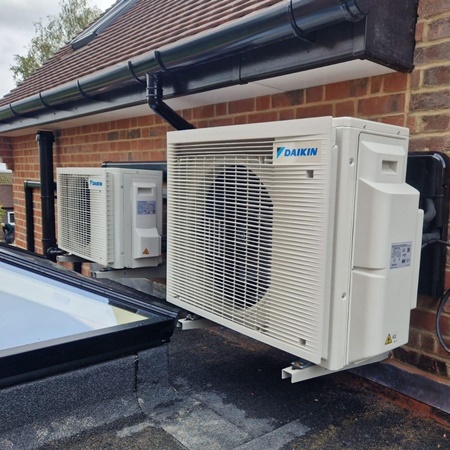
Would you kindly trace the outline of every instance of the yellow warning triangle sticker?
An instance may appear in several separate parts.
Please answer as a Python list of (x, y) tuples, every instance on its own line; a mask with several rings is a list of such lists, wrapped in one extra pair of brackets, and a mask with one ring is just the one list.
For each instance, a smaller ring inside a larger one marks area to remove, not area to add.
[(144, 255), (148, 255), (149, 253), (148, 249), (146, 248), (143, 252)]
[(386, 339), (385, 344), (386, 345), (388, 345), (393, 343), (393, 342), (392, 338), (390, 334), (389, 333)]

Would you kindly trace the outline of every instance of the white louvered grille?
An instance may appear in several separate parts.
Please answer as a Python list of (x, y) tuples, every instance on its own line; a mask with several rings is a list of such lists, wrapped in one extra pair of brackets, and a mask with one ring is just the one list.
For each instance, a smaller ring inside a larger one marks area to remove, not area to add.
[(100, 190), (89, 189), (90, 173), (58, 173), (58, 246), (63, 250), (91, 261), (106, 265), (113, 257), (113, 248), (112, 191), (112, 181), (109, 174), (105, 173), (103, 177), (104, 188)]
[(168, 298), (175, 303), (233, 328), (233, 324), (239, 325), (239, 331), (248, 330), (262, 340), (318, 363), (321, 357), (324, 321), (323, 309), (327, 278), (326, 269), (329, 198), (330, 194), (329, 153), (327, 144), (322, 151), (322, 163), (295, 165), (273, 165), (273, 139), (262, 140), (169, 144), (168, 159), (168, 259), (170, 263), (168, 274)]

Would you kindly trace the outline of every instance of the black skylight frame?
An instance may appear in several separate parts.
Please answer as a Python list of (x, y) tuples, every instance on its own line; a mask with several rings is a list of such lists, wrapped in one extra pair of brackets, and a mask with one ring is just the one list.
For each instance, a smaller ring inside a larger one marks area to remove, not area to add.
[(71, 42), (72, 49), (76, 50), (85, 46), (106, 29), (114, 22), (131, 8), (138, 0), (119, 0), (96, 21), (90, 26), (82, 32), (75, 38)]
[(0, 350), (0, 388), (95, 363), (131, 354), (169, 342), (177, 322), (178, 310), (163, 304), (157, 298), (133, 291), (120, 285), (107, 286), (98, 281), (87, 278), (64, 268), (57, 268), (54, 264), (43, 258), (18, 249), (0, 245), (0, 262), (4, 263), (23, 270), (86, 292), (106, 297), (110, 305), (145, 316), (147, 320), (109, 327), (102, 329), (36, 343), (10, 349)]

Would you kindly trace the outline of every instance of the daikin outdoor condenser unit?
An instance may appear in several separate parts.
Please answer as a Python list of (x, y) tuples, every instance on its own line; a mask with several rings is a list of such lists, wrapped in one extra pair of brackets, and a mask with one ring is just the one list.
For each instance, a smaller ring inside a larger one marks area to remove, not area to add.
[(156, 266), (161, 262), (162, 204), (162, 172), (156, 171), (111, 168), (57, 168), (58, 246), (69, 253), (104, 266), (116, 269)]
[(301, 358), (300, 367), (311, 366), (304, 370), (284, 369), (283, 376), (298, 381), (338, 370), (384, 359), (390, 351), (408, 341), (410, 311), (416, 304), (423, 212), (418, 209), (419, 193), (405, 182), (408, 145), (408, 129), (351, 118), (324, 117), (300, 120), (173, 132), (168, 134), (168, 262), (167, 299), (187, 310)]

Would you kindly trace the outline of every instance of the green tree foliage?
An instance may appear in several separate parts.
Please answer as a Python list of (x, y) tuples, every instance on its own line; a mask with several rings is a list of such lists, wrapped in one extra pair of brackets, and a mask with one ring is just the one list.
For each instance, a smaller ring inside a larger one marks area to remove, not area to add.
[(61, 0), (59, 4), (61, 9), (59, 14), (54, 16), (47, 16), (47, 23), (43, 24), (42, 20), (34, 23), (35, 30), (35, 34), (27, 48), (28, 50), (25, 55), (14, 55), (14, 65), (10, 66), (16, 84), (22, 81), (28, 77), (50, 57), (58, 50), (76, 36), (89, 25), (101, 14), (101, 10), (96, 7), (89, 7), (86, 0)]

